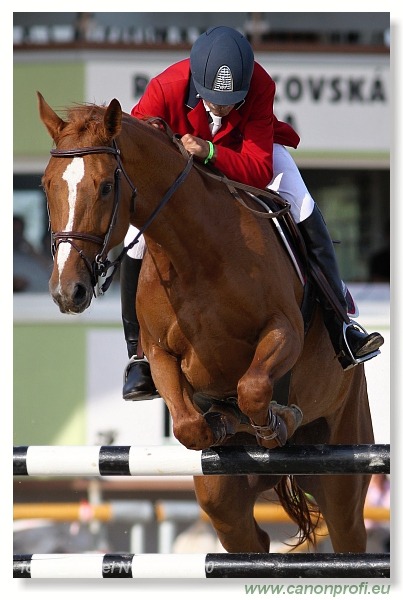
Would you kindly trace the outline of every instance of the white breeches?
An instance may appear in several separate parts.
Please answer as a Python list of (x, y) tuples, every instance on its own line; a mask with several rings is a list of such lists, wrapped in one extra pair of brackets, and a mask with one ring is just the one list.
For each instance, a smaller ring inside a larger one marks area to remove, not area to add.
[[(298, 168), (288, 150), (283, 146), (279, 144), (273, 144), (273, 170), (274, 176), (267, 188), (279, 193), (281, 197), (288, 201), (291, 205), (291, 213), (296, 223), (303, 221), (309, 217), (314, 208), (314, 201), (305, 185)], [(141, 259), (144, 254), (145, 244), (144, 237), (141, 236), (138, 243), (132, 249), (128, 251), (128, 256), (135, 259)], [(128, 245), (138, 233), (138, 229), (130, 225), (123, 244)]]
[(313, 210), (315, 204), (303, 180), (298, 168), (288, 150), (283, 146), (279, 144), (273, 144), (273, 178), (267, 188), (279, 193), (281, 197), (290, 203), (291, 207), (291, 213), (296, 223), (303, 221), (309, 217)]

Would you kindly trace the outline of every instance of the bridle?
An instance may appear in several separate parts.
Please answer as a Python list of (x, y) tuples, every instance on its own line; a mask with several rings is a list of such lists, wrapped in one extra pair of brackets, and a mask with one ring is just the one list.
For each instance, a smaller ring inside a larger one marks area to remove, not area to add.
[[(110, 261), (107, 256), (106, 251), (117, 217), (121, 194), (121, 175), (123, 174), (132, 191), (133, 209), (135, 199), (137, 195), (137, 190), (124, 168), (122, 163), (120, 151), (115, 140), (112, 140), (113, 146), (99, 146), (68, 149), (51, 149), (50, 154), (56, 158), (62, 158), (79, 157), (94, 154), (112, 154), (118, 163), (114, 173), (114, 200), (111, 218), (105, 236), (101, 237), (83, 232), (69, 231), (51, 232), (51, 245), (52, 257), (54, 258), (60, 243), (69, 243), (78, 253), (83, 260), (89, 272), (95, 296), (99, 277), (106, 277), (109, 269), (113, 268), (112, 272), (99, 288), (99, 294), (104, 294), (112, 282), (115, 273), (124, 256), (139, 240), (141, 236), (154, 220), (158, 214), (188, 175), (193, 164), (193, 156), (188, 156), (186, 166), (165, 194), (161, 201), (152, 213), (146, 222), (129, 245), (125, 246), (119, 255), (114, 261)], [(101, 249), (92, 262), (74, 240), (83, 240), (99, 245)]]
[[(123, 174), (132, 190), (132, 198), (135, 199), (137, 191), (126, 172), (122, 164), (120, 152), (114, 139), (113, 146), (102, 146), (86, 147), (70, 149), (52, 149), (50, 153), (52, 157), (59, 158), (81, 157), (93, 154), (112, 154), (118, 163), (114, 173), (114, 199), (112, 212), (107, 231), (104, 237), (94, 235), (83, 232), (69, 231), (51, 232), (51, 246), (53, 259), (61, 243), (69, 243), (78, 253), (83, 260), (87, 267), (91, 277), (91, 282), (95, 292), (96, 285), (100, 276), (105, 276), (108, 269), (111, 264), (105, 253), (114, 227), (116, 222), (121, 193), (121, 175)], [(92, 262), (75, 242), (75, 240), (87, 241), (99, 245), (101, 249)]]

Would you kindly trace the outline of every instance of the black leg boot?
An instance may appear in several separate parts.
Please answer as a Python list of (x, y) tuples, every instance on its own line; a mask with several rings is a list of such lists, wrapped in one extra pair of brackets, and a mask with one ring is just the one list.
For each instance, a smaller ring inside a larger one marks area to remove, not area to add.
[(133, 259), (126, 255), (121, 264), (120, 277), (122, 320), (125, 338), (127, 344), (128, 354), (130, 360), (124, 372), (123, 399), (128, 400), (146, 400), (159, 397), (152, 378), (149, 364), (147, 360), (137, 357), (137, 353), (139, 334), (139, 324), (137, 318), (135, 303), (139, 276), (142, 262), (142, 259)]
[(323, 309), (325, 323), (332, 343), (340, 362), (345, 370), (377, 355), (379, 348), (384, 342), (383, 337), (377, 332), (369, 334), (358, 324), (348, 319), (347, 314), (347, 305), (344, 294), (342, 282), (340, 277), (333, 245), (324, 220), (319, 208), (315, 205), (313, 212), (307, 219), (297, 224), (305, 241), (309, 258), (313, 260), (319, 267), (345, 313), (345, 321), (336, 314), (326, 297), (320, 298)]

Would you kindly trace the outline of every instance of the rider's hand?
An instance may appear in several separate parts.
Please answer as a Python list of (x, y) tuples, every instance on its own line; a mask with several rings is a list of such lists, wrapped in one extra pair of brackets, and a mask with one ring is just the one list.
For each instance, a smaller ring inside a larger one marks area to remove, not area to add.
[(210, 149), (209, 145), (207, 141), (189, 134), (185, 134), (181, 139), (183, 145), (186, 150), (191, 154), (199, 158), (203, 159), (207, 158)]

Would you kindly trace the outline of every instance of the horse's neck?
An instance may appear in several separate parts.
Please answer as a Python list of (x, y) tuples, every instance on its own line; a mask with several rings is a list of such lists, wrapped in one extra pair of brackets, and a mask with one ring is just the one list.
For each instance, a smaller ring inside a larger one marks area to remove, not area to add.
[[(194, 273), (201, 269), (207, 272), (212, 272), (217, 262), (222, 262), (229, 253), (233, 252), (234, 237), (228, 236), (228, 215), (225, 219), (219, 206), (212, 210), (211, 203), (202, 202), (199, 194), (190, 186), (184, 184), (182, 188), (177, 191), (146, 231), (145, 235), (161, 247), (174, 265), (177, 272), (188, 273)], [(150, 191), (150, 195), (146, 204), (147, 215), (149, 215), (161, 199), (161, 189), (154, 192)], [(134, 222), (138, 225), (143, 225), (144, 217), (139, 224), (134, 216)]]
[[(219, 260), (230, 251), (235, 239), (229, 234), (229, 223), (237, 218), (237, 209), (222, 184), (216, 185), (217, 195), (208, 190), (201, 180), (201, 175), (193, 171), (175, 192), (153, 222), (146, 230), (146, 236), (160, 244), (178, 271), (187, 272), (198, 264), (198, 259), (203, 258), (203, 268), (209, 269), (209, 262)], [(132, 223), (137, 227), (143, 227), (152, 213), (158, 206), (166, 192), (186, 165), (185, 161), (177, 154), (171, 152), (163, 145), (158, 154), (152, 144), (148, 143), (128, 153), (137, 157), (130, 166), (130, 175), (139, 192)], [(141, 165), (137, 159), (141, 155)]]

